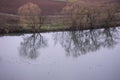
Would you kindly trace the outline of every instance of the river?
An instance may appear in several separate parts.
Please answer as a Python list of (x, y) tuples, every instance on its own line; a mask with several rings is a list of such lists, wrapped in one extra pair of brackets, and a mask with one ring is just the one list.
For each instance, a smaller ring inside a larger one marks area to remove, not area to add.
[(60, 32), (40, 33), (27, 34), (17, 35), (8, 35), (0, 36), (0, 80), (120, 80), (120, 29), (119, 27), (117, 28), (101, 29), (91, 30), (64, 32)]

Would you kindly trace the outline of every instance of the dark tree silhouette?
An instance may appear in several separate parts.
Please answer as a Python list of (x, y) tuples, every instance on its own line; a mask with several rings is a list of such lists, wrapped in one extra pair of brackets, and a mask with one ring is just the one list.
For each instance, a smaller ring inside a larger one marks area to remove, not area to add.
[(89, 52), (93, 52), (98, 50), (103, 47), (112, 48), (116, 43), (117, 45), (118, 40), (117, 29), (110, 28), (108, 29), (104, 29), (92, 30), (78, 31), (66, 32), (58, 33), (54, 34), (54, 39), (56, 43), (59, 42), (60, 42), (60, 44), (66, 49), (64, 50), (68, 53), (65, 55), (70, 56), (77, 57), (81, 55), (85, 54)]
[(47, 45), (47, 40), (40, 34), (38, 33), (34, 34), (36, 33), (26, 36), (23, 36), (23, 42), (21, 42), (21, 45), (19, 51), (20, 55), (24, 57), (32, 59), (36, 59), (37, 58), (39, 54), (38, 50), (41, 48), (45, 48)]

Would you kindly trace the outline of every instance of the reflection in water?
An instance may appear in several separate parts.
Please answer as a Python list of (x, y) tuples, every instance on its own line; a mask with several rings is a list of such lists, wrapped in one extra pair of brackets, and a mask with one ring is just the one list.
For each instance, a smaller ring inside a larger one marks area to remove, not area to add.
[(85, 54), (89, 52), (93, 52), (98, 50), (103, 47), (111, 48), (116, 44), (117, 44), (119, 38), (118, 37), (118, 33), (117, 35), (118, 30), (115, 28), (107, 28), (109, 29), (105, 29), (91, 30), (79, 31), (65, 32), (59, 33), (59, 32), (53, 35), (54, 37), (55, 43), (60, 42), (60, 44), (66, 49), (64, 50), (68, 53), (65, 55), (70, 56), (77, 57), (81, 55)]
[(21, 42), (21, 46), (20, 47), (19, 52), (21, 56), (26, 57), (32, 59), (36, 59), (37, 58), (39, 54), (38, 49), (43, 48), (45, 48), (47, 45), (47, 39), (46, 39), (39, 33), (34, 34), (36, 33), (34, 33), (30, 35), (25, 35), (23, 38), (23, 42)]
[[(62, 44), (63, 48), (58, 43), (57, 46), (54, 46), (54, 41), (52, 37), (53, 37), (53, 33), (35, 34), (25, 34), (25, 36), (5, 36), (0, 38), (0, 80), (120, 80), (120, 75), (119, 77), (120, 71), (120, 44), (120, 40), (119, 43), (117, 38), (118, 38), (117, 31), (118, 29), (114, 29), (110, 28), (112, 29), (90, 30), (83, 31), (69, 32), (61, 32), (57, 34), (56, 32), (54, 33), (55, 41), (59, 42)], [(64, 48), (68, 51), (68, 55), (74, 58), (67, 58)], [(100, 49), (103, 47), (110, 47), (110, 49), (105, 48), (106, 49)], [(19, 53), (17, 52), (17, 48), (19, 45)], [(84, 54), (87, 53), (86, 56), (79, 56), (83, 54)], [(47, 43), (49, 43), (49, 47), (47, 48), (46, 49)], [(115, 47), (111, 51), (111, 49), (114, 45)], [(88, 54), (89, 52), (95, 54)], [(95, 53), (91, 51), (96, 51)], [(21, 60), (20, 56), (21, 57), (23, 58)], [(118, 32), (119, 36), (120, 32)]]

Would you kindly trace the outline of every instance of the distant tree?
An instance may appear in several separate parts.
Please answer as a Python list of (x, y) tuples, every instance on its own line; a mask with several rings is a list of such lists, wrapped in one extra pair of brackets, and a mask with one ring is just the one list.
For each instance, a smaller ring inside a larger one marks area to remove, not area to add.
[(41, 10), (38, 5), (37, 5), (33, 3), (30, 2), (22, 6), (18, 9), (18, 14), (20, 17), (20, 24), (22, 24), (22, 26), (27, 27), (29, 26), (30, 27), (34, 29), (36, 29), (36, 27), (40, 27), (41, 22), (39, 21), (41, 20), (40, 17)]
[(77, 27), (78, 28), (80, 28), (80, 26), (84, 27), (89, 26), (93, 26), (93, 22), (95, 22), (97, 17), (95, 16), (99, 16), (99, 5), (94, 4), (90, 3), (86, 3), (82, 1), (78, 1), (70, 3), (69, 2), (66, 6), (65, 8), (64, 6), (63, 13), (65, 14), (71, 19), (72, 25), (73, 27), (73, 25)]
[(97, 26), (102, 26), (104, 22), (105, 24), (104, 23), (105, 26), (109, 25), (110, 27), (109, 23), (111, 23), (115, 16), (117, 8), (116, 9), (116, 5), (112, 4), (105, 4), (98, 2), (92, 2), (94, 3), (82, 1), (76, 0), (78, 1), (72, 2), (68, 2), (64, 8), (63, 9), (63, 14), (67, 16), (66, 17), (70, 20), (68, 20), (69, 22), (67, 23), (72, 23), (67, 26), (70, 26), (72, 28), (76, 28), (89, 27), (93, 27), (93, 28)]
[(106, 4), (104, 8), (104, 13), (105, 17), (104, 15), (105, 19), (105, 23), (108, 27), (112, 25), (111, 23), (112, 23), (114, 19), (118, 9), (117, 10), (117, 5), (112, 3), (110, 4)]

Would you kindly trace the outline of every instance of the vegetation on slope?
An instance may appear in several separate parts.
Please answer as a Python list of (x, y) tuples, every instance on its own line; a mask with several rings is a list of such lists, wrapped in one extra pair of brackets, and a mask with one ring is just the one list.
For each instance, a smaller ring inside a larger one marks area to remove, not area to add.
[[(58, 9), (58, 6), (54, 6), (58, 4), (56, 3), (50, 3), (52, 4), (45, 6), (46, 10), (42, 9), (45, 7), (39, 5), (39, 3), (35, 3), (37, 2), (40, 2), (42, 0), (36, 0), (35, 1), (33, 1), (23, 4), (16, 9), (17, 11), (15, 15), (12, 15), (0, 13), (0, 33), (4, 33), (21, 32), (32, 32), (51, 31), (55, 31), (66, 30), (70, 30), (89, 29), (105, 27), (109, 27), (118, 26), (120, 25), (120, 12), (118, 3), (112, 2), (111, 1), (111, 0), (108, 2), (104, 1), (94, 0), (86, 1), (88, 0), (83, 1), (83, 0), (72, 1), (72, 2), (68, 0), (67, 3), (65, 2), (60, 1), (61, 5), (59, 3), (61, 10), (59, 11), (52, 11), (52, 16), (51, 14), (43, 15), (43, 13), (47, 11), (49, 9), (53, 10), (54, 9)], [(95, 1), (91, 3), (90, 1)], [(30, 0), (26, 0), (24, 1), (28, 1)], [(0, 11), (2, 10), (0, 7)], [(49, 1), (47, 0), (46, 0), (44, 1)], [(59, 2), (57, 1), (56, 1), (54, 2)], [(45, 3), (48, 4), (48, 3), (49, 2)], [(23, 3), (22, 0), (21, 2)], [(17, 2), (16, 4), (18, 4)], [(64, 5), (63, 7), (63, 3)], [(10, 11), (12, 11), (11, 9)], [(51, 8), (48, 8), (49, 7)]]
[[(67, 17), (69, 20), (68, 24), (69, 23), (71, 22), (72, 23), (68, 25), (71, 26), (73, 28), (87, 27), (91, 27), (93, 28), (99, 26), (114, 26), (113, 22), (115, 21), (116, 23), (116, 15), (120, 12), (118, 12), (119, 10), (117, 5), (113, 3), (109, 4), (105, 3), (107, 4), (96, 2), (92, 2), (94, 3), (81, 1), (75, 1), (77, 2), (69, 3), (67, 4), (65, 8), (64, 6), (63, 12)], [(120, 16), (119, 19), (120, 21)]]

